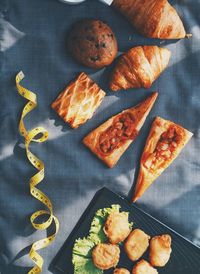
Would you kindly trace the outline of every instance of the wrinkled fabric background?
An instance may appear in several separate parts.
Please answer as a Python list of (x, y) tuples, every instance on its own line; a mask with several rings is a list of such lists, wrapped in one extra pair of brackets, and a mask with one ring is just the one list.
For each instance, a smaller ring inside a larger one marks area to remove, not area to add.
[[(29, 193), (28, 179), (36, 172), (26, 159), (23, 141), (18, 132), (18, 122), (25, 100), (17, 94), (14, 78), (17, 72), (21, 70), (25, 73), (26, 77), (23, 83), (27, 88), (37, 92), (39, 106), (26, 118), (26, 124), (29, 129), (37, 125), (44, 126), (49, 132), (50, 136), (48, 142), (41, 144), (33, 144), (31, 150), (45, 162), (46, 170), (45, 181), (39, 186), (52, 200), (55, 212), (60, 221), (60, 230), (56, 240), (51, 246), (40, 252), (45, 258), (44, 273), (51, 273), (48, 269), (49, 264), (58, 251), (83, 212), (96, 191), (104, 186), (126, 196), (131, 194), (131, 190), (138, 171), (140, 157), (151, 123), (156, 115), (175, 121), (193, 132), (194, 136), (181, 155), (154, 184), (137, 203), (138, 206), (171, 227), (196, 244), (200, 246), (200, 161), (199, 157), (200, 147), (200, 12), (200, 0), (171, 0), (170, 3), (174, 5), (183, 19), (187, 31), (193, 34), (193, 38), (177, 41), (161, 41), (148, 39), (138, 35), (123, 17), (109, 7), (95, 0), (87, 1), (80, 5), (68, 5), (55, 0), (0, 0), (0, 161), (0, 273), (26, 273), (32, 264), (27, 255), (32, 242), (46, 236), (46, 232), (42, 231), (36, 232), (32, 227), (29, 220), (30, 214), (42, 207)], [(87, 68), (75, 62), (69, 55), (66, 48), (67, 33), (72, 23), (84, 17), (98, 18), (107, 22), (115, 32), (119, 45), (119, 51), (122, 52), (135, 45), (153, 44), (165, 46), (172, 51), (172, 57), (168, 68), (154, 84), (150, 90), (139, 89), (116, 93), (109, 92), (107, 81), (111, 67), (97, 71)], [(111, 170), (106, 167), (81, 144), (82, 138), (108, 118), (124, 109), (135, 105), (155, 90), (159, 90), (159, 97), (153, 109), (148, 117), (139, 137), (123, 156), (117, 166)], [(107, 92), (107, 96), (93, 118), (78, 129), (72, 130), (50, 108), (51, 103), (68, 83), (81, 71), (85, 71)]]

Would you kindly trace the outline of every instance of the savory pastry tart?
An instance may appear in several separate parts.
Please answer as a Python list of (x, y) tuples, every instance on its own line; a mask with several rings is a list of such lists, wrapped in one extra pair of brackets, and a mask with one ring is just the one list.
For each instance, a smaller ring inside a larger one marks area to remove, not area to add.
[(118, 245), (114, 245), (105, 243), (100, 243), (93, 249), (92, 253), (92, 257), (94, 265), (98, 268), (102, 270), (106, 270), (116, 266), (118, 264), (120, 256), (120, 247), (119, 249)]
[(135, 261), (139, 259), (144, 254), (147, 249), (149, 245), (150, 236), (148, 235), (140, 229), (136, 229), (131, 232), (126, 241), (124, 247), (126, 253), (130, 260)]
[(145, 36), (150, 38), (169, 39), (178, 39), (186, 37), (186, 33), (182, 22), (180, 18), (175, 9), (171, 6), (167, 0), (114, 0), (112, 6), (118, 10), (129, 20), (136, 30)]
[(60, 93), (60, 94), (52, 104), (52, 108), (57, 112), (59, 116), (73, 128), (76, 128), (85, 123), (88, 119), (92, 118), (94, 113), (101, 103), (106, 93), (94, 82), (85, 73), (81, 73), (76, 80), (72, 82), (66, 87), (64, 91)]
[(153, 237), (150, 242), (150, 252), (149, 256), (150, 262), (152, 266), (163, 267), (166, 265), (170, 258), (170, 255), (172, 251), (171, 246), (171, 236), (167, 234), (159, 236), (157, 236)]
[(113, 273), (114, 274), (130, 274), (130, 273), (127, 269), (123, 268), (116, 268)]
[(116, 164), (122, 155), (137, 136), (140, 130), (144, 123), (146, 118), (150, 111), (157, 97), (158, 93), (155, 92), (140, 104), (132, 108), (125, 110), (118, 114), (112, 117), (104, 123), (89, 134), (83, 139), (83, 143), (100, 159), (107, 165), (111, 168)]
[(157, 116), (153, 123), (148, 137), (146, 143), (141, 159), (140, 164), (140, 169), (136, 185), (135, 193), (133, 197), (134, 202), (141, 197), (146, 190), (153, 182), (175, 159), (179, 155), (183, 148), (191, 138), (193, 134), (184, 128), (179, 125), (167, 120), (165, 120)]
[(130, 49), (121, 56), (118, 61), (112, 72), (110, 80), (110, 89), (113, 91), (117, 91), (121, 89), (125, 90), (131, 88), (139, 88), (143, 87), (146, 88), (150, 88), (152, 84), (159, 76), (164, 70), (167, 66), (169, 62), (171, 56), (171, 52), (167, 49), (156, 46), (138, 46)]
[(151, 266), (148, 262), (143, 259), (139, 261), (134, 267), (132, 271), (132, 274), (158, 274), (157, 270)]
[(74, 24), (69, 34), (68, 41), (68, 46), (70, 51), (75, 59), (80, 63), (92, 68), (98, 69), (111, 64), (116, 56), (118, 49), (116, 37), (110, 27), (102, 21), (94, 19), (84, 19)]
[(115, 244), (119, 243), (124, 241), (130, 233), (130, 225), (128, 219), (128, 214), (124, 212), (112, 212), (108, 217), (104, 226), (104, 231), (109, 240), (110, 243)]

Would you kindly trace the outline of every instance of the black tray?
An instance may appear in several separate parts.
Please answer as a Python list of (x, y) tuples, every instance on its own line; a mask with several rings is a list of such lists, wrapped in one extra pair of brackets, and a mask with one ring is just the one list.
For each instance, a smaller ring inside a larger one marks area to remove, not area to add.
[[(113, 204), (118, 204), (121, 206), (121, 210), (130, 212), (129, 220), (134, 222), (134, 228), (139, 227), (151, 236), (157, 235), (165, 233), (170, 234), (172, 238), (172, 252), (170, 260), (164, 268), (158, 269), (159, 273), (172, 274), (200, 274), (200, 248), (199, 248), (168, 227), (138, 208), (133, 204), (131, 204), (124, 198), (114, 193), (106, 188), (104, 188), (97, 192), (77, 224), (68, 238), (52, 263), (51, 268), (57, 269), (56, 273), (60, 273), (73, 274), (72, 255), (72, 250), (75, 240), (80, 237), (81, 238), (87, 236), (93, 218), (96, 211), (101, 208), (109, 207)], [(125, 267), (131, 271), (134, 264), (127, 257), (124, 252), (121, 252), (121, 258), (118, 266)], [(109, 274), (113, 273), (113, 268), (112, 270), (104, 271), (105, 274)], [(148, 252), (142, 257), (148, 259)]]

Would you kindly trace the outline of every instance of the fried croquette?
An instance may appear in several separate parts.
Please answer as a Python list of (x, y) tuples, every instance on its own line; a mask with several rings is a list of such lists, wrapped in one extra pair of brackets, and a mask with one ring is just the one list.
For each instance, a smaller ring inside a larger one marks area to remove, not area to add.
[(100, 243), (93, 249), (92, 253), (92, 257), (94, 265), (98, 268), (102, 270), (106, 270), (116, 266), (118, 264), (120, 256), (120, 250), (118, 246), (117, 245), (102, 243)]
[(104, 231), (108, 238), (111, 244), (116, 244), (123, 241), (127, 238), (130, 233), (130, 227), (128, 219), (128, 214), (124, 212), (118, 213), (120, 212), (112, 212), (108, 217), (105, 223), (104, 230)]
[(158, 274), (157, 270), (151, 266), (148, 262), (142, 259), (142, 260), (139, 261), (134, 267), (132, 271), (132, 274)]
[(116, 268), (113, 273), (114, 274), (130, 274), (130, 273), (127, 269), (123, 268)]
[(135, 261), (139, 259), (145, 252), (147, 249), (149, 245), (149, 242), (150, 236), (145, 233), (141, 230), (140, 229), (136, 229), (131, 232), (126, 241), (124, 246), (125, 250), (126, 253), (130, 260)]
[(150, 252), (149, 257), (151, 265), (155, 266), (162, 267), (166, 265), (170, 258), (170, 255), (172, 251), (171, 246), (171, 236), (167, 234), (159, 236), (157, 236), (153, 237), (150, 242)]

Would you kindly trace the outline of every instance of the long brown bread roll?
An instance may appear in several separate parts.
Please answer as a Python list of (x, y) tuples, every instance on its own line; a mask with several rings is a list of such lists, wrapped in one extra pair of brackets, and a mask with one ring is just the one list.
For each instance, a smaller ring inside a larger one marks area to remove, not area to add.
[(184, 38), (187, 36), (182, 22), (180, 18), (175, 9), (171, 6), (167, 0), (114, 0), (112, 6), (121, 12), (129, 20), (136, 30), (145, 36), (150, 38), (169, 39), (177, 39)]

